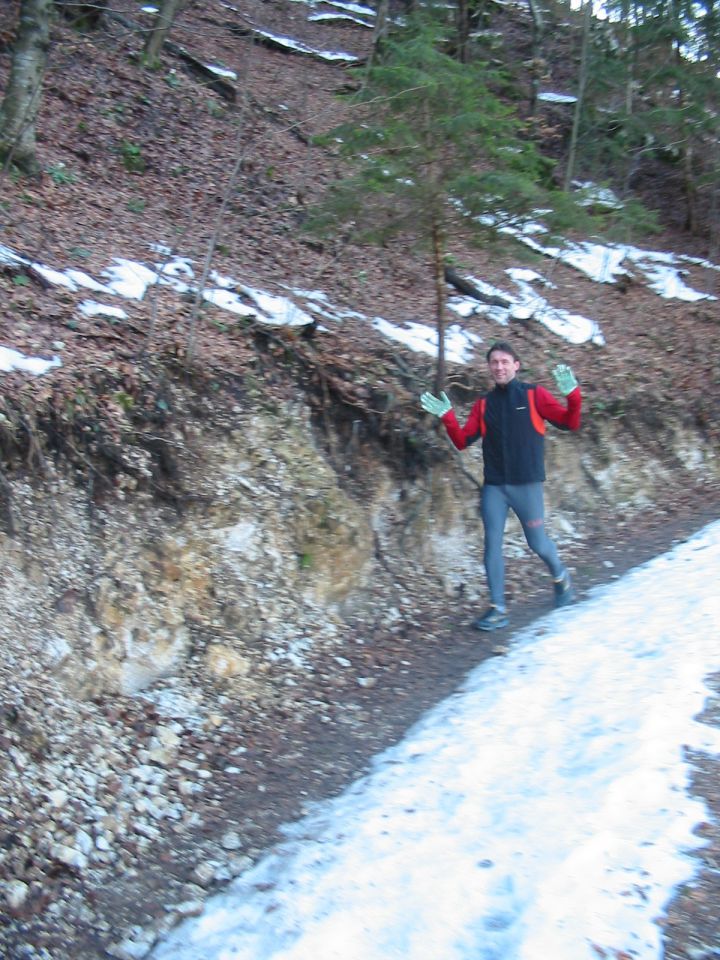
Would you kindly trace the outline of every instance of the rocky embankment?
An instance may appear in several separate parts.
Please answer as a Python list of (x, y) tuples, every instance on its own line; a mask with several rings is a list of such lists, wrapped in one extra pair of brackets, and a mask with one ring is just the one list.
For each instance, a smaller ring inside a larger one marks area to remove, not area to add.
[[(188, 421), (175, 436), (189, 505), (181, 512), (123, 484), (102, 504), (91, 505), (84, 491), (52, 467), (40, 483), (12, 477), (15, 534), (2, 533), (1, 651), (0, 887), (4, 901), (0, 945), (7, 960), (86, 960), (106, 956), (132, 960), (146, 955), (159, 932), (199, 909), (206, 894), (242, 871), (306, 803), (338, 789), (427, 706), (451, 689), (465, 670), (496, 650), (497, 641), (470, 635), (467, 612), (484, 602), (475, 486), (480, 454), (469, 453), (460, 472), (450, 453), (444, 465), (411, 482), (399, 479), (379, 455), (365, 461), (361, 486), (334, 468), (301, 403), (293, 401), (280, 413), (236, 410), (231, 426)], [(601, 440), (566, 436), (549, 442), (551, 473), (563, 475), (562, 485), (547, 484), (552, 527), (582, 586), (608, 577), (655, 551), (712, 516), (716, 463), (697, 439), (701, 466), (692, 476), (648, 458), (639, 470), (615, 436)], [(521, 622), (544, 610), (547, 600), (517, 527), (509, 528), (510, 588)], [(669, 507), (678, 488), (685, 489), (689, 513)]]

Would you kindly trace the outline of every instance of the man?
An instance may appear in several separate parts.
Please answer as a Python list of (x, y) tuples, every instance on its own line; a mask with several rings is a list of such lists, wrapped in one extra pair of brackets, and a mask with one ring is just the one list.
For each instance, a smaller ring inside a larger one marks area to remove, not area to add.
[(572, 370), (563, 363), (554, 368), (553, 375), (559, 390), (567, 399), (563, 406), (542, 386), (521, 382), (516, 376), (520, 368), (519, 356), (508, 342), (500, 341), (491, 346), (486, 356), (490, 375), (495, 387), (475, 403), (464, 426), (460, 427), (447, 395), (442, 393), (440, 399), (426, 392), (420, 397), (423, 409), (441, 419), (452, 442), (460, 451), (481, 437), (484, 466), (484, 481), (481, 497), (481, 513), (485, 532), (484, 561), (490, 595), (490, 608), (472, 624), (477, 630), (490, 631), (504, 627), (509, 623), (504, 596), (504, 565), (502, 549), (507, 510), (512, 509), (519, 519), (529, 547), (544, 561), (554, 580), (555, 606), (561, 607), (573, 602), (574, 594), (569, 573), (560, 561), (556, 547), (545, 531), (543, 486), (544, 476), (544, 436), (547, 420), (559, 429), (576, 430), (580, 427), (581, 393)]

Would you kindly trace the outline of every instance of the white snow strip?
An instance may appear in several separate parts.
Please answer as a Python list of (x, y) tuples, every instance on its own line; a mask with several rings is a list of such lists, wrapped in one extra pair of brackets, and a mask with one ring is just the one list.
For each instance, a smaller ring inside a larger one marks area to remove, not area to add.
[[(718, 266), (700, 259), (644, 250), (635, 247), (588, 242), (566, 244), (562, 247), (543, 245), (539, 237), (547, 232), (539, 220), (525, 221), (509, 218), (502, 223), (485, 218), (502, 232), (512, 235), (541, 254), (563, 261), (599, 283), (614, 283), (619, 276), (643, 274), (650, 288), (663, 297), (685, 300), (716, 299), (714, 295), (693, 290), (684, 281), (683, 262), (709, 269), (720, 270)], [(536, 319), (557, 335), (573, 343), (606, 343), (599, 324), (589, 318), (552, 306), (529, 285), (541, 283), (546, 287), (553, 286), (536, 273), (507, 270), (520, 289), (520, 295), (510, 295), (477, 278), (470, 278), (482, 291), (501, 295), (510, 302), (508, 308), (486, 305), (467, 297), (452, 297), (448, 305), (462, 318), (480, 314), (504, 326), (512, 319)], [(61, 272), (36, 262), (31, 265), (51, 283), (65, 286), (72, 290), (84, 287), (98, 292), (141, 301), (150, 285), (170, 286), (180, 294), (194, 290), (195, 273), (192, 259), (176, 255), (166, 246), (154, 244), (151, 249), (169, 259), (152, 267), (119, 257), (101, 274), (107, 281), (104, 285), (82, 271), (67, 269)], [(210, 276), (215, 288), (205, 290), (204, 298), (221, 308), (242, 316), (252, 316), (260, 322), (280, 326), (303, 326), (318, 317), (338, 322), (350, 319), (368, 320), (363, 314), (334, 306), (321, 291), (288, 290), (305, 301), (305, 311), (290, 299), (247, 286), (213, 271)], [(437, 348), (434, 329), (422, 323), (409, 323), (399, 326), (377, 317), (373, 324), (381, 333), (406, 344), (409, 348), (436, 356)], [(446, 350), (451, 362), (468, 363), (478, 338), (456, 326), (447, 331)], [(0, 244), (0, 262), (12, 265), (31, 264), (28, 260)], [(106, 307), (105, 315), (127, 316), (123, 311), (112, 315)], [(247, 298), (252, 300), (256, 306), (248, 306)]]
[(221, 275), (216, 270), (212, 270), (209, 275), (210, 281), (217, 286), (226, 289), (232, 288), (236, 286), (237, 282), (235, 279)]
[[(308, 314), (287, 298), (275, 296), (253, 288), (238, 285), (236, 291), (220, 288), (204, 290), (204, 299), (225, 310), (244, 317), (251, 317), (266, 325), (299, 327), (313, 323), (313, 317)], [(255, 306), (249, 305), (241, 293), (255, 301)]]
[(698, 292), (687, 286), (682, 278), (684, 271), (677, 264), (679, 258), (673, 254), (667, 253), (645, 251), (634, 247), (626, 247), (626, 256), (647, 278), (649, 287), (662, 297), (670, 299), (678, 299), (689, 302), (705, 299), (716, 300), (714, 295)]
[(702, 267), (708, 269), (720, 272), (720, 265), (711, 262), (703, 259), (681, 254), (676, 256), (678, 260)]
[(560, 259), (597, 282), (602, 283), (615, 283), (618, 276), (627, 275), (628, 271), (621, 265), (627, 254), (627, 247), (613, 247), (606, 245), (584, 241), (585, 242), (569, 244), (561, 251)]
[(482, 293), (492, 296), (499, 296), (511, 302), (507, 308), (483, 303), (471, 297), (454, 297), (449, 300), (449, 307), (460, 316), (484, 315), (492, 321), (507, 325), (511, 319), (526, 320), (533, 319), (541, 323), (554, 333), (571, 343), (578, 344), (590, 342), (600, 345), (605, 345), (605, 338), (597, 322), (569, 311), (551, 306), (545, 298), (538, 294), (532, 283), (539, 283), (546, 287), (553, 287), (551, 283), (535, 271), (522, 268), (509, 268), (506, 272), (520, 289), (520, 296), (510, 294), (475, 277), (468, 277), (469, 281)]
[(145, 295), (147, 288), (157, 282), (157, 273), (140, 263), (122, 258), (113, 258), (114, 265), (105, 269), (101, 275), (109, 279), (106, 287), (114, 293), (128, 299), (142, 300)]
[(237, 73), (231, 70), (214, 65), (204, 64), (205, 67), (214, 74), (220, 77), (235, 80), (237, 80)]
[(282, 326), (304, 326), (313, 322), (313, 318), (302, 310), (294, 303), (287, 298), (270, 294), (255, 288), (239, 285), (238, 288), (253, 300), (257, 305), (262, 314), (263, 321), (270, 324)]
[(552, 283), (536, 271), (528, 268), (509, 268), (504, 271), (517, 283), (528, 283), (537, 282), (547, 287), (555, 287), (555, 284)]
[(0, 372), (11, 372), (16, 370), (30, 373), (34, 375), (43, 375), (53, 368), (62, 366), (62, 362), (58, 356), (54, 356), (52, 360), (36, 357), (30, 357), (10, 348), (0, 346)]
[(63, 273), (78, 287), (83, 287), (99, 293), (110, 293), (109, 288), (100, 283), (84, 271), (80, 271), (72, 268), (68, 268)]
[(368, 28), (372, 29), (373, 24), (349, 14), (339, 13), (319, 13), (309, 15), (307, 19), (311, 22), (336, 22), (341, 21), (350, 22)]
[[(633, 275), (623, 264), (626, 260), (647, 278), (649, 287), (663, 298), (690, 301), (705, 299), (713, 300), (718, 298), (711, 294), (698, 292), (687, 286), (682, 279), (682, 270), (677, 264), (686, 259), (671, 253), (654, 252), (627, 245), (604, 244), (586, 241), (578, 243), (568, 242), (562, 247), (544, 245), (533, 238), (529, 233), (538, 234), (537, 224), (533, 223), (533, 230), (528, 232), (513, 223), (500, 228), (500, 232), (516, 236), (518, 240), (545, 256), (562, 261), (599, 283), (616, 283), (618, 276)], [(719, 269), (713, 265), (699, 261), (698, 265)]]
[(258, 310), (248, 304), (236, 293), (226, 289), (219, 288), (215, 289), (205, 289), (203, 292), (203, 298), (207, 301), (225, 310), (244, 317), (251, 317), (261, 320), (263, 319)]
[(509, 317), (509, 313), (508, 309), (489, 305), (469, 296), (453, 296), (448, 301), (448, 307), (461, 318), (466, 319), (471, 316), (484, 315), (496, 322), (507, 324)]
[(581, 315), (570, 312), (560, 308), (552, 307), (544, 300), (535, 304), (531, 316), (537, 320), (554, 333), (572, 344), (579, 344), (590, 342), (600, 346), (605, 345), (605, 339), (597, 323)]
[(286, 297), (278, 297), (252, 287), (239, 286), (239, 289), (253, 299), (267, 319), (268, 323), (286, 327), (302, 327), (314, 321), (312, 317)]
[(566, 104), (574, 103), (577, 101), (577, 97), (573, 95), (556, 93), (549, 91), (542, 91), (537, 95), (537, 99), (542, 101)]
[(49, 283), (56, 286), (63, 286), (73, 291), (77, 289), (75, 282), (65, 273), (53, 269), (36, 262), (31, 264), (33, 270), (42, 276)]
[(322, 0), (327, 5), (342, 10), (357, 14), (361, 16), (367, 16), (373, 18), (376, 16), (376, 10), (365, 5), (348, 2), (341, 2), (341, 0)]
[(168, 258), (172, 256), (172, 248), (165, 244), (159, 243), (151, 243), (147, 246), (154, 252), (163, 257)]
[[(437, 330), (424, 324), (406, 320), (401, 327), (377, 316), (372, 322), (372, 326), (379, 332), (388, 337), (403, 344), (413, 351), (427, 354), (436, 357), (438, 352), (438, 341)], [(482, 342), (482, 338), (465, 330), (455, 323), (447, 328), (445, 334), (445, 356), (450, 363), (465, 364), (471, 362), (475, 346)]]
[(105, 316), (118, 319), (127, 319), (127, 313), (121, 308), (100, 303), (90, 300), (82, 302), (77, 309), (85, 316), (91, 317), (96, 316)]
[(662, 297), (668, 299), (677, 299), (688, 302), (695, 302), (699, 300), (716, 300), (715, 296), (697, 291), (687, 286), (681, 276), (682, 271), (675, 268), (663, 267), (659, 265), (641, 264), (640, 268), (647, 278), (649, 287)]
[(0, 263), (4, 263), (8, 265), (12, 265), (23, 264), (28, 265), (30, 261), (20, 256), (9, 248), (2, 245), (0, 245)]
[(368, 321), (367, 315), (344, 308), (335, 307), (324, 292), (315, 290), (305, 290), (297, 288), (288, 288), (293, 295), (305, 301), (306, 308), (315, 315), (339, 322), (349, 319)]
[(610, 188), (604, 187), (600, 187), (590, 181), (573, 181), (573, 187), (578, 190), (584, 191), (585, 197), (579, 202), (585, 206), (591, 206), (602, 207), (609, 210), (616, 209), (621, 209), (624, 205), (615, 193)]
[(254, 27), (254, 33), (271, 40), (290, 50), (294, 50), (306, 54), (312, 55), (329, 62), (355, 62), (359, 59), (354, 55), (339, 51), (323, 51), (288, 37), (276, 35)]
[(180, 278), (185, 277), (187, 281), (192, 281), (195, 277), (192, 261), (188, 258), (175, 256), (173, 259), (160, 264), (155, 264), (158, 281), (161, 285), (170, 287), (179, 293), (185, 293), (192, 289), (190, 283)]
[(597, 345), (605, 345), (605, 340), (598, 323), (578, 314), (572, 313), (564, 309), (551, 306), (546, 299), (538, 294), (531, 283), (540, 281), (544, 286), (552, 286), (549, 282), (533, 271), (514, 269), (506, 270), (522, 292), (519, 301), (511, 309), (511, 315), (517, 319), (534, 319), (541, 323), (554, 333), (571, 343), (576, 344), (591, 342)]

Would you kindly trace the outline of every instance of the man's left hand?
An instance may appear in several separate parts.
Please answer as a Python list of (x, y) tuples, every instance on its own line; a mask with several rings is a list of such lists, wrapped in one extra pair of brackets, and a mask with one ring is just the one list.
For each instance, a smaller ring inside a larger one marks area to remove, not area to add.
[(559, 390), (566, 397), (578, 387), (578, 382), (571, 368), (564, 364), (559, 364), (553, 369), (552, 373)]

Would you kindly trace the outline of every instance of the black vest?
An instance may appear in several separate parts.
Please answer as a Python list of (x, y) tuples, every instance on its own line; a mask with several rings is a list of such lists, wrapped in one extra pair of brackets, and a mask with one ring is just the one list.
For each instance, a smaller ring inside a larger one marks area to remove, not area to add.
[(514, 378), (506, 387), (497, 386), (484, 397), (482, 444), (484, 467), (484, 482), (489, 485), (520, 484), (545, 481), (544, 444), (545, 422), (538, 414), (535, 405), (535, 385), (523, 383)]

